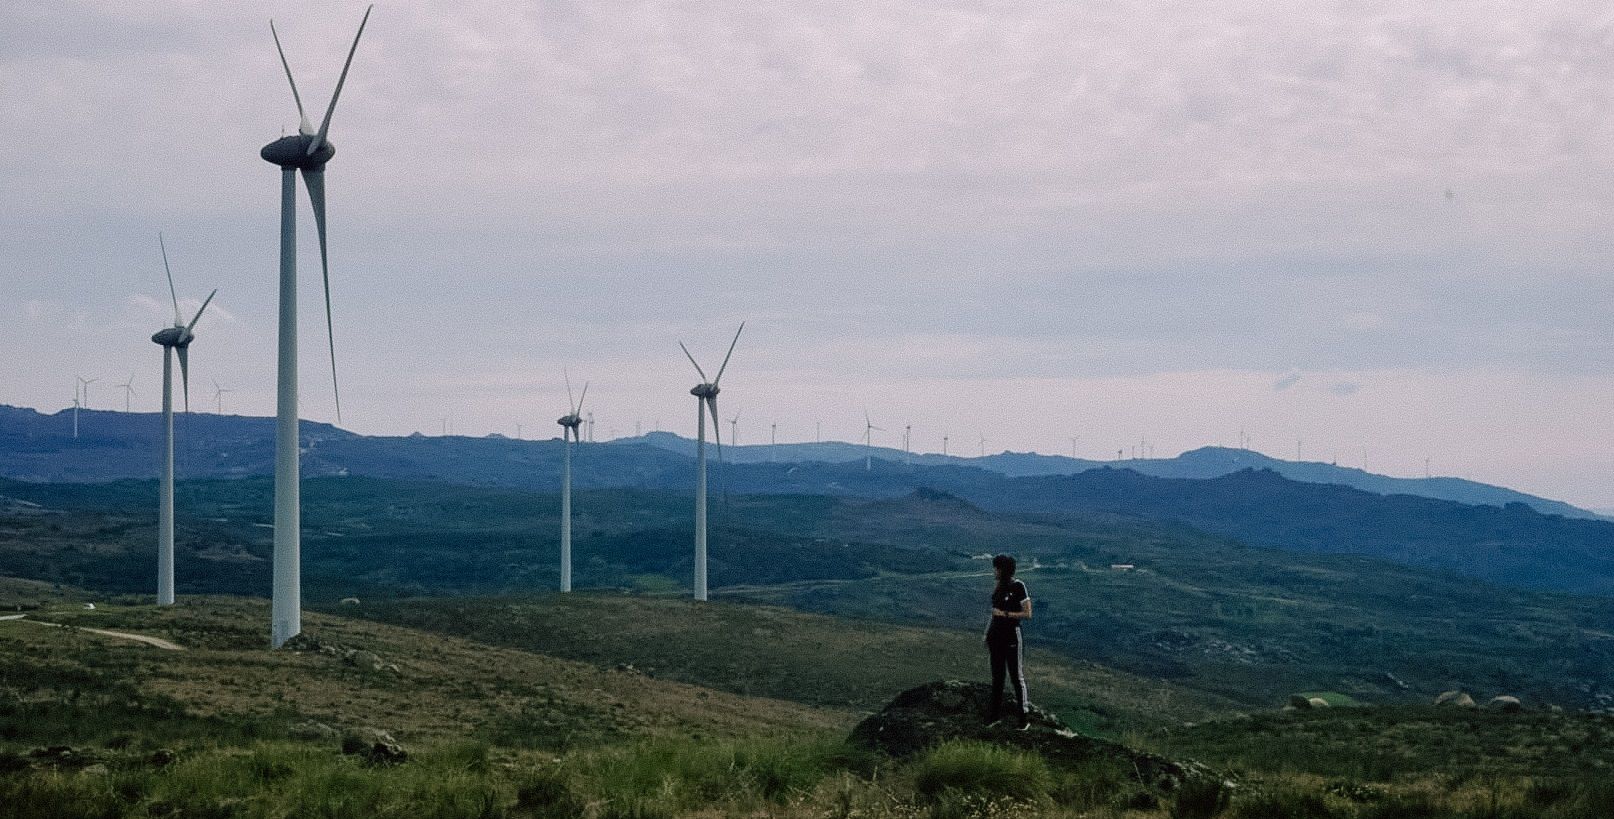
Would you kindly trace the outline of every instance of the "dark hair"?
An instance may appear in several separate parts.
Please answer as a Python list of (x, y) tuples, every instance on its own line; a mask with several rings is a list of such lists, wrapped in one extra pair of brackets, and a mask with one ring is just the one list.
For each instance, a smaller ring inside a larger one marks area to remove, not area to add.
[(995, 570), (1002, 570), (1005, 576), (1004, 581), (1013, 578), (1016, 570), (1016, 562), (1014, 558), (1007, 554), (998, 554), (992, 560), (992, 564)]

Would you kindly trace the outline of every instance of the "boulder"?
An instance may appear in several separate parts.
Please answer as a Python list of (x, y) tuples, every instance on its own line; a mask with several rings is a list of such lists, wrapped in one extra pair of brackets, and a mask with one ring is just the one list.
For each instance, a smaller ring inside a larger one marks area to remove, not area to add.
[(1077, 735), (1056, 716), (1033, 704), (1029, 716), (1030, 728), (1022, 732), (1008, 720), (989, 727), (985, 718), (990, 699), (990, 687), (982, 682), (937, 681), (904, 691), (878, 712), (861, 721), (851, 732), (850, 742), (897, 757), (907, 757), (949, 740), (971, 740), (1000, 744), (1038, 752), (1052, 764), (1077, 765), (1105, 757), (1125, 761), (1142, 784), (1169, 792), (1188, 779), (1213, 776), (1209, 769), (1195, 762), (1179, 762), (1105, 740)]
[(370, 727), (366, 727), (351, 731), (343, 736), (341, 746), (342, 753), (359, 757), (366, 763), (372, 765), (395, 765), (407, 761), (408, 753), (388, 732)]
[(1331, 707), (1329, 702), (1325, 699), (1320, 697), (1312, 697), (1308, 699), (1309, 707), (1313, 709), (1323, 709)]
[(1487, 709), (1498, 711), (1505, 713), (1517, 713), (1523, 710), (1523, 706), (1519, 698), (1509, 695), (1501, 695), (1491, 698), (1486, 705)]
[(385, 666), (385, 662), (375, 653), (365, 650), (357, 650), (346, 657), (346, 662), (359, 668), (371, 671), (380, 671)]
[(339, 602), (340, 605), (345, 606), (355, 606), (360, 605), (360, 600), (355, 597), (344, 597)]
[(1445, 691), (1437, 696), (1434, 702), (1435, 706), (1448, 706), (1468, 708), (1475, 707), (1476, 703), (1468, 693), (1458, 690)]
[(1289, 696), (1288, 707), (1295, 710), (1308, 710), (1312, 708), (1312, 699), (1298, 694)]

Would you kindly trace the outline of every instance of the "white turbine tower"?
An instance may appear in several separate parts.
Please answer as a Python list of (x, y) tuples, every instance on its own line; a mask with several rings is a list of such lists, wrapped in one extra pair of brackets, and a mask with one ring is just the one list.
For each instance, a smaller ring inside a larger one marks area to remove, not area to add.
[(320, 251), (337, 418), (340, 422), (340, 403), (337, 388), (327, 249), (324, 169), (336, 151), (326, 135), (350, 65), (370, 13), (367, 8), (345, 62), (320, 128), (315, 132), (307, 117), (272, 20), (271, 31), (300, 116), (299, 133), (271, 142), (259, 151), (263, 159), (282, 168), (281, 205), (275, 498), (271, 646), (277, 648), (300, 632), (300, 537), (299, 420), (297, 360), (296, 177), (301, 174), (311, 202)]
[(719, 383), (744, 326), (742, 322), (715, 377), (708, 381), (704, 372), (683, 343), (678, 343), (704, 381), (689, 390), (697, 399), (697, 462), (694, 555), (694, 599), (701, 601), (707, 600), (707, 476), (705, 442), (705, 420), (709, 411), (713, 426), (713, 433), (721, 460), (720, 418), (717, 408), (717, 397), (720, 391)]
[(885, 431), (881, 428), (873, 425), (867, 411), (865, 411), (865, 432), (864, 436), (865, 440), (866, 460), (865, 465), (866, 471), (872, 471), (872, 431)]
[(99, 378), (84, 379), (78, 376), (78, 380), (82, 394), (82, 406), (86, 411), (90, 408), (87, 397), (88, 393), (88, 385), (99, 380)]
[(741, 412), (737, 409), (736, 413), (728, 420), (731, 426), (731, 446), (739, 446), (737, 431), (737, 425), (738, 421), (741, 416)]
[(134, 375), (132, 372), (130, 379), (123, 383), (116, 385), (125, 391), (126, 406), (125, 411), (126, 413), (130, 412), (131, 402), (131, 398), (135, 391), (132, 386)]
[(73, 401), (72, 428), (72, 433), (75, 440), (79, 437), (78, 430), (78, 414), (80, 406), (80, 393), (81, 387), (78, 381), (81, 380), (75, 377), (75, 393)]
[(572, 535), (571, 490), (572, 486), (571, 467), (572, 445), (574, 441), (580, 442), (579, 428), (584, 422), (580, 410), (588, 388), (588, 382), (584, 384), (581, 396), (573, 403), (569, 376), (563, 371), (567, 389), (570, 408), (569, 414), (558, 419), (557, 423), (563, 427), (563, 476), (561, 522), (560, 584), (561, 592), (570, 592), (572, 588), (571, 577), (571, 549)]
[(163, 380), (161, 401), (164, 431), (164, 438), (159, 495), (157, 605), (173, 605), (174, 599), (174, 439), (172, 388), (172, 367), (176, 352), (179, 362), (186, 407), (188, 412), (188, 348), (194, 339), (193, 329), (217, 291), (211, 293), (188, 323), (184, 321), (180, 311), (164, 244), (159, 233), (159, 242), (174, 309), (174, 324), (155, 333), (150, 339), (163, 348)]

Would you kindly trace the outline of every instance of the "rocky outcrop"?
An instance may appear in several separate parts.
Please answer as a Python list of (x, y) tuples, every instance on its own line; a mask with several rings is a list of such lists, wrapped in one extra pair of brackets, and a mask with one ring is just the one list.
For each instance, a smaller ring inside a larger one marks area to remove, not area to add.
[(909, 756), (949, 740), (971, 740), (1000, 744), (1037, 752), (1053, 764), (1080, 764), (1099, 759), (1116, 759), (1126, 762), (1143, 784), (1169, 792), (1188, 779), (1215, 776), (1208, 768), (1194, 762), (1179, 762), (1097, 738), (1081, 736), (1066, 726), (1058, 717), (1032, 704), (1028, 730), (1019, 730), (1010, 719), (989, 727), (985, 718), (990, 696), (989, 685), (974, 682), (937, 681), (904, 691), (881, 710), (857, 724), (851, 735), (851, 742), (897, 757)]
[(1437, 696), (1434, 702), (1435, 706), (1446, 706), (1472, 708), (1476, 706), (1474, 699), (1466, 692), (1458, 690), (1445, 691)]
[(1490, 710), (1506, 713), (1517, 713), (1523, 710), (1522, 704), (1519, 698), (1511, 695), (1500, 695), (1492, 698), (1486, 703), (1486, 708)]
[(341, 745), (342, 753), (357, 756), (369, 765), (396, 765), (407, 761), (408, 753), (387, 731), (367, 727), (352, 731), (343, 736)]

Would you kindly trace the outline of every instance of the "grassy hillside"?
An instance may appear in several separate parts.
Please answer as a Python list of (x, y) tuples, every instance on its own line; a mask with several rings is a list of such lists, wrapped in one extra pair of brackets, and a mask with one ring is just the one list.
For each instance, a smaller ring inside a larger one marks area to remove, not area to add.
[[(974, 817), (1230, 817), (1588, 819), (1610, 815), (1611, 718), (1574, 714), (1347, 708), (1301, 713), (1262, 712), (1132, 732), (1155, 751), (1209, 761), (1234, 775), (1231, 787), (1213, 780), (1164, 794), (1133, 782), (1132, 772), (1105, 762), (1057, 763), (1028, 752), (974, 743), (949, 743), (903, 761), (873, 756), (842, 742), (856, 710), (737, 695), (666, 678), (732, 673), (803, 699), (829, 700), (836, 685), (873, 687), (864, 650), (901, 653), (884, 673), (894, 685), (903, 669), (948, 662), (946, 645), (923, 655), (946, 634), (748, 606), (580, 595), (568, 600), (403, 601), (367, 615), (439, 621), (427, 631), (319, 612), (307, 615), (309, 633), (330, 650), (268, 651), (263, 645), (264, 602), (212, 596), (167, 609), (105, 603), (86, 611), (79, 591), (0, 578), (0, 609), (25, 608), (29, 620), (0, 621), (0, 814), (9, 817), (192, 817), (378, 816), (651, 818), (741, 816), (895, 819)], [(378, 758), (339, 734), (385, 728), (407, 749), (407, 758)], [(587, 663), (444, 635), (452, 625), (494, 641), (571, 647)], [(1064, 671), (1072, 691), (1119, 689), (1137, 682), (1101, 669)], [(725, 668), (718, 660), (746, 625), (762, 633)], [(184, 648), (173, 652), (82, 628), (166, 639)], [(851, 626), (859, 638), (844, 650), (814, 643)], [(616, 667), (627, 662), (666, 663), (654, 676)], [(611, 641), (578, 646), (592, 620)], [(375, 653), (379, 665), (343, 659), (345, 648)]]
[[(674, 679), (741, 694), (788, 700), (815, 706), (872, 712), (896, 692), (931, 680), (986, 678), (987, 666), (980, 631), (905, 627), (865, 619), (819, 616), (775, 607), (590, 593), (533, 598), (431, 599), (368, 602), (332, 612), (603, 665), (627, 663), (660, 679)], [(1032, 651), (1026, 659), (1033, 699), (1088, 733), (1112, 734), (1231, 712), (1233, 701), (1042, 651)]]
[[(1370, 702), (1418, 702), (1457, 687), (1577, 708), (1613, 708), (1614, 601), (1510, 590), (1446, 574), (1342, 555), (1301, 555), (1245, 546), (1186, 527), (1108, 514), (1048, 517), (987, 512), (944, 493), (928, 491), (891, 499), (738, 495), (714, 505), (711, 576), (717, 597), (784, 605), (798, 610), (969, 632), (982, 624), (981, 597), (989, 581), (981, 554), (1008, 550), (1020, 555), (1039, 610), (1027, 639), (1076, 663), (1094, 662), (1253, 706), (1277, 704), (1296, 690), (1338, 690)], [(304, 583), (310, 605), (330, 605), (348, 595), (374, 600), (423, 596), (530, 595), (555, 586), (557, 506), (554, 497), (511, 490), (352, 478), (305, 481)], [(109, 592), (148, 592), (153, 578), (152, 484), (131, 482), (96, 485), (9, 485), (10, 506), (0, 510), (0, 571)], [(689, 578), (688, 498), (663, 493), (600, 490), (579, 493), (575, 551), (578, 586), (680, 595)], [(181, 484), (177, 569), (179, 593), (264, 594), (269, 585), (268, 485), (251, 480)]]

